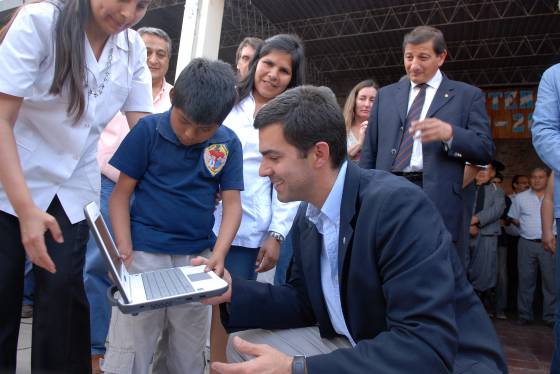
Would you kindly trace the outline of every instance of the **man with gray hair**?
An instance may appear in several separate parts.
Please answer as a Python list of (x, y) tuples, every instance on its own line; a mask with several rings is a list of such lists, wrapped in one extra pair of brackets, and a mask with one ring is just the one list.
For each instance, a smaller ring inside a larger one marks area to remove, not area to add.
[[(84, 284), (90, 307), (90, 324), (92, 367), (92, 374), (102, 373), (99, 366), (105, 352), (105, 343), (108, 331), (111, 311), (106, 295), (106, 290), (111, 284), (107, 274), (107, 269), (94, 240), (90, 237), (87, 248), (84, 272)], [(171, 107), (169, 95), (172, 86), (165, 81), (165, 76), (168, 71), (172, 45), (171, 40), (167, 33), (161, 29), (150, 27), (146, 27), (138, 30), (147, 48), (147, 64), (152, 76), (152, 89), (154, 112), (158, 113), (166, 111)], [(101, 213), (111, 229), (108, 213), (108, 201), (119, 175), (119, 171), (108, 163), (122, 141), (129, 131), (128, 124), (125, 117), (119, 113), (108, 124), (99, 138), (97, 159), (101, 172)]]

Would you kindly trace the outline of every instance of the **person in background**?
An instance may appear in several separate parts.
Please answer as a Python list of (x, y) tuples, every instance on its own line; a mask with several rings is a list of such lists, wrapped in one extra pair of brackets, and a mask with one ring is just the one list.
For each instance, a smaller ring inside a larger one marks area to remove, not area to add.
[(518, 325), (528, 325), (533, 319), (533, 300), (539, 267), (541, 272), (543, 299), (543, 321), (552, 328), (555, 319), (554, 314), (555, 292), (554, 278), (555, 272), (554, 258), (552, 254), (544, 250), (542, 239), (541, 205), (544, 197), (547, 184), (547, 173), (545, 169), (539, 167), (532, 170), (530, 177), (530, 190), (517, 194), (508, 213), (513, 222), (520, 230), (520, 237), (518, 245), (518, 264), (519, 272), (518, 305)]
[[(84, 269), (84, 285), (90, 306), (90, 328), (91, 342), (92, 374), (100, 373), (100, 361), (104, 356), (106, 349), (105, 345), (110, 321), (111, 309), (107, 299), (106, 292), (111, 283), (108, 277), (108, 270), (93, 237), (89, 238)], [(147, 64), (151, 74), (153, 107), (156, 114), (166, 111), (172, 106), (169, 95), (172, 85), (166, 82), (165, 77), (169, 67), (169, 62), (172, 50), (172, 40), (164, 30), (150, 27), (146, 27), (136, 30), (146, 45), (147, 53)], [(101, 187), (100, 210), (112, 234), (112, 229), (108, 211), (109, 199), (119, 175), (119, 171), (108, 163), (110, 159), (130, 130), (126, 118), (122, 113), (118, 113), (108, 124), (99, 138), (97, 158), (101, 173)]]
[(519, 238), (519, 228), (512, 223), (511, 220), (507, 214), (516, 195), (528, 189), (529, 187), (529, 176), (517, 174), (513, 176), (511, 183), (513, 193), (506, 196), (506, 208), (504, 214), (504, 234), (507, 251), (507, 309), (516, 313), (517, 309), (518, 275), (518, 268), (517, 261), (518, 255), (517, 251)]
[(369, 79), (360, 82), (352, 88), (346, 100), (343, 111), (347, 133), (348, 153), (350, 160), (359, 161), (362, 146), (367, 128), (369, 116), (379, 88), (375, 81)]
[(0, 373), (16, 372), (16, 354), (21, 311), (24, 267), (26, 254), (34, 264), (35, 287), (31, 363), (34, 372), (83, 374), (91, 372), (89, 321), (89, 307), (83, 284), (83, 269), (89, 232), (83, 211), (83, 206), (92, 201), (99, 201), (100, 177), (96, 158), (97, 142), (104, 127), (119, 110), (126, 114), (128, 125), (133, 126), (139, 118), (152, 111), (149, 70), (146, 65), (144, 44), (135, 31), (129, 29), (145, 15), (150, 0), (119, 1), (115, 0), (53, 0), (23, 5), (0, 33), (0, 166), (0, 230), (3, 238), (0, 250)]
[(468, 276), (474, 288), (490, 315), (495, 314), (495, 292), (498, 270), (498, 256), (497, 252), (498, 238), (501, 232), (500, 218), (505, 208), (505, 199), (503, 190), (491, 182), (496, 173), (496, 167), (502, 163), (494, 161), (478, 172), (476, 178), (476, 189), (470, 227), (471, 242), (470, 249), (470, 260), (468, 272)]
[(485, 105), (485, 96), (479, 88), (447, 78), (440, 69), (447, 56), (447, 47), (441, 30), (428, 26), (419, 26), (404, 36), (402, 47), (404, 66), (409, 79), (380, 88), (371, 113), (359, 163), (362, 168), (385, 170), (405, 178), (416, 184), (420, 185), (439, 210), (445, 224), (452, 235), (453, 241), (457, 242), (463, 221), (463, 202), (461, 194), (466, 162), (476, 165), (486, 165), (492, 160), (495, 147), (492, 140), (490, 127)]
[[(249, 68), (249, 73), (238, 85), (239, 101), (224, 121), (224, 125), (234, 131), (241, 141), (243, 150), (243, 174), (245, 189), (241, 194), (243, 213), (241, 224), (225, 261), (225, 266), (235, 275), (245, 279), (256, 279), (258, 273), (263, 273), (273, 268), (277, 261), (281, 244), (285, 239), (290, 229), (297, 210), (298, 203), (281, 203), (278, 199), (270, 179), (259, 176), (259, 167), (262, 157), (258, 150), (259, 145), (258, 132), (253, 126), (254, 117), (265, 104), (289, 88), (303, 84), (305, 76), (305, 64), (303, 44), (299, 38), (293, 35), (279, 34), (265, 40), (263, 44), (258, 48)], [(211, 335), (211, 361), (224, 360), (227, 336), (220, 322), (218, 308), (214, 307)], [(218, 232), (221, 212), (221, 206), (217, 206), (214, 232)]]
[[(500, 218), (500, 235), (498, 236), (497, 255), (497, 274), (495, 308), (495, 318), (502, 320), (508, 319), (505, 313), (508, 305), (508, 268), (507, 270), (508, 252), (505, 230), (505, 226), (507, 221), (507, 210), (508, 212), (507, 197), (504, 193), (504, 205), (505, 208)], [(495, 186), (503, 190), (502, 185), (504, 177), (500, 172), (496, 172), (496, 174), (492, 181)]]
[(33, 315), (33, 295), (35, 286), (35, 282), (33, 272), (33, 263), (26, 258), (25, 264), (24, 281), (24, 291), (23, 296), (22, 307), (21, 318), (31, 318)]
[(262, 45), (263, 41), (262, 39), (255, 37), (245, 37), (241, 42), (238, 47), (236, 53), (236, 66), (238, 75), (238, 79), (241, 81), (247, 76), (250, 64), (254, 56), (257, 49)]

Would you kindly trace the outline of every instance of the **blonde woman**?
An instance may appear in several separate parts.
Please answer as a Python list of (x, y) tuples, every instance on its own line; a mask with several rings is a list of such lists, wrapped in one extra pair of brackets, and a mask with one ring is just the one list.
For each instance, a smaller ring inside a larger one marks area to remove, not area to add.
[(347, 140), (348, 154), (350, 159), (355, 161), (359, 160), (362, 146), (365, 134), (367, 128), (368, 120), (374, 101), (377, 94), (378, 86), (375, 81), (369, 79), (360, 82), (351, 90), (347, 98), (343, 111), (347, 133)]

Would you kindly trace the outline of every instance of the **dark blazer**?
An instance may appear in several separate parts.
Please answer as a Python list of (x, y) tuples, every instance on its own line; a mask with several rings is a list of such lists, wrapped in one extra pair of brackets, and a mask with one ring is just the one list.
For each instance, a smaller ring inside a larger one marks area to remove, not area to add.
[[(462, 214), (462, 206), (461, 193), (465, 160), (473, 164), (486, 165), (491, 161), (494, 151), (484, 97), (480, 89), (461, 82), (449, 80), (444, 75), (441, 84), (436, 93), (426, 116), (437, 118), (453, 125), (453, 140), (449, 150), (444, 143), (438, 142), (423, 144), (423, 189), (436, 205), (454, 241), (458, 240)], [(370, 115), (368, 127), (359, 165), (369, 169), (373, 168), (390, 171), (398, 151), (404, 129), (410, 90), (410, 80), (405, 80), (382, 88), (379, 92)]]
[[(309, 357), (307, 363), (309, 373), (402, 373), (507, 373), (503, 355), (493, 327), (476, 295), (467, 281), (449, 235), (434, 207), (418, 187), (403, 179), (382, 171), (364, 170), (349, 162), (345, 181), (341, 207), (339, 246), (339, 273), (341, 302), (346, 323), (357, 346), (353, 349), (341, 349), (325, 355)], [(322, 291), (320, 277), (320, 259), (322, 240), (314, 225), (305, 216), (307, 204), (301, 205), (292, 228), (294, 255), (287, 284), (278, 286), (238, 279), (232, 281), (232, 299), (228, 309), (222, 305), (222, 322), (229, 331), (249, 328), (284, 329), (318, 325), (321, 335), (327, 338), (336, 336), (330, 321)]]

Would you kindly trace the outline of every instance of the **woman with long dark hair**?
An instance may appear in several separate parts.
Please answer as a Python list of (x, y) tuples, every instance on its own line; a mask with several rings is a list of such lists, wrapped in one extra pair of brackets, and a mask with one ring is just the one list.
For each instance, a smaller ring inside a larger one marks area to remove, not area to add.
[(152, 109), (150, 72), (147, 68), (145, 48), (139, 36), (129, 28), (143, 17), (150, 0), (47, 0), (22, 6), (0, 33), (0, 169), (0, 280), (0, 372), (15, 372), (25, 255), (33, 262), (36, 281), (32, 337), (33, 341), (31, 364), (33, 372), (90, 373), (89, 314), (82, 276), (88, 231), (82, 208), (87, 202), (99, 200), (100, 175), (96, 160), (97, 141), (103, 128), (119, 110), (126, 113), (130, 126)]
[[(297, 209), (298, 203), (283, 204), (279, 202), (270, 180), (259, 176), (259, 167), (262, 157), (259, 152), (258, 131), (253, 126), (254, 117), (263, 105), (288, 89), (304, 83), (305, 67), (303, 46), (301, 40), (294, 35), (280, 34), (267, 39), (257, 49), (249, 68), (248, 75), (238, 84), (239, 101), (223, 123), (232, 129), (240, 139), (243, 149), (243, 173), (245, 190), (241, 192), (241, 199), (243, 212), (241, 225), (225, 260), (225, 266), (233, 275), (247, 279), (255, 279), (258, 273), (264, 272), (274, 267), (278, 258), (281, 241), (287, 236)], [(212, 335), (212, 360), (224, 361), (225, 356), (225, 332), (217, 321), (218, 316), (214, 312)], [(220, 222), (221, 210), (218, 206), (216, 222)], [(213, 229), (218, 232), (218, 225)]]

